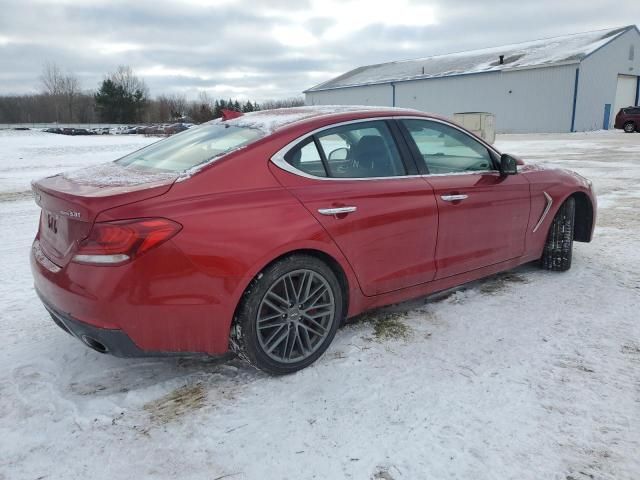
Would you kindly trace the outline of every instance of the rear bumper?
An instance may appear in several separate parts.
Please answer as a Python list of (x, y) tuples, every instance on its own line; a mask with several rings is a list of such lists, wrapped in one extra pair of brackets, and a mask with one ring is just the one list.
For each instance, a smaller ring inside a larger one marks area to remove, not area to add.
[(164, 356), (169, 354), (160, 352), (148, 352), (137, 347), (127, 334), (118, 329), (107, 329), (93, 326), (75, 319), (68, 314), (61, 312), (56, 309), (45, 300), (40, 293), (36, 290), (43, 304), (51, 316), (53, 320), (60, 328), (81, 341), (87, 346), (100, 353), (108, 353), (118, 357), (131, 357)]
[(109, 353), (119, 356), (151, 356), (205, 354), (217, 356), (227, 353), (230, 326), (233, 310), (230, 297), (225, 290), (225, 286), (232, 284), (231, 279), (211, 277), (200, 273), (169, 241), (128, 264), (112, 267), (90, 266), (71, 262), (61, 266), (52, 263), (38, 248), (37, 238), (30, 257), (35, 288), (46, 307), (59, 325), (94, 349), (98, 344), (89, 345), (83, 335), (104, 344)]

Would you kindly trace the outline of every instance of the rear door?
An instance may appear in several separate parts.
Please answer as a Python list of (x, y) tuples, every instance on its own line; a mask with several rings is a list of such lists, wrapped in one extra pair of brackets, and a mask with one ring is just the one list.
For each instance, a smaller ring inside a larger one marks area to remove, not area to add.
[(529, 183), (523, 175), (500, 176), (495, 160), (488, 147), (457, 127), (442, 122), (430, 120), (407, 119), (401, 121), (401, 127), (417, 158), (418, 166), (425, 174), (425, 179), (433, 189), (439, 210), (439, 226), (436, 252), (437, 278), (444, 278), (494, 264), (521, 256), (524, 252), (530, 205)]
[(407, 287), (432, 280), (435, 275), (434, 259), (437, 235), (437, 207), (432, 188), (419, 175), (403, 140), (399, 143), (393, 133), (395, 126), (383, 120), (353, 122), (326, 129), (304, 139), (285, 153), (276, 155), (273, 162), (281, 168), (273, 168), (275, 174), (280, 180), (327, 230), (352, 266), (365, 295), (375, 295)]

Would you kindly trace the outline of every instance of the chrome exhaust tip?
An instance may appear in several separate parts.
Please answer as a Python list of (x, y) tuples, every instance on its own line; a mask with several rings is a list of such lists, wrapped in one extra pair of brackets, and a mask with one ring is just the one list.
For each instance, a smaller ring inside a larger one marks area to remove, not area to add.
[(105, 345), (98, 341), (86, 335), (81, 335), (81, 339), (85, 345), (86, 345), (90, 348), (100, 353), (107, 353), (108, 349)]

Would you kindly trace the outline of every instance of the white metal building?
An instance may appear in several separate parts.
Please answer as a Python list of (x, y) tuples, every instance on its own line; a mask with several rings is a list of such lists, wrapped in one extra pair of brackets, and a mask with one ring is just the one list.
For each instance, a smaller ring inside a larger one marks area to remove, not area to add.
[(620, 108), (638, 104), (640, 88), (640, 32), (634, 24), (626, 27), (575, 34), (493, 48), (360, 67), (305, 91), (307, 104), (314, 105), (336, 104), (393, 106), (411, 108), (452, 117), (454, 113), (471, 111), (490, 112), (496, 114), (496, 130), (503, 133), (554, 132), (582, 131), (612, 128), (615, 115)]

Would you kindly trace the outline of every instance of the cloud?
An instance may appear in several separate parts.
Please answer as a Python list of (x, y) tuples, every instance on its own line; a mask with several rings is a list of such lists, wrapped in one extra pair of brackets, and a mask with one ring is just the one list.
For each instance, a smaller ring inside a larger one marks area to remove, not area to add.
[(294, 2), (287, 0), (252, 1), (248, 0), (188, 0), (183, 2), (76, 0), (0, 0), (0, 93), (23, 93), (40, 89), (38, 79), (44, 62), (52, 61), (77, 74), (85, 89), (95, 89), (104, 76), (121, 64), (130, 65), (147, 82), (152, 94), (180, 92), (195, 98), (202, 89), (221, 97), (251, 98), (257, 100), (300, 95), (303, 90), (360, 65), (445, 53), (628, 24), (630, 19), (640, 18), (640, 3), (635, 0), (566, 1), (546, 0), (526, 3), (509, 0), (460, 0), (453, 2), (442, 0), (301, 0)]

